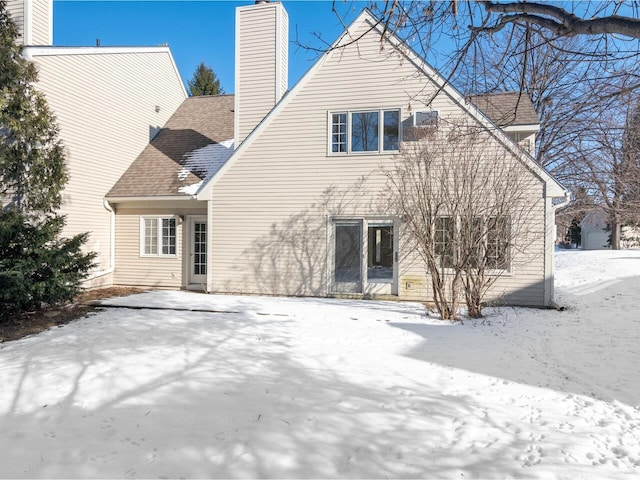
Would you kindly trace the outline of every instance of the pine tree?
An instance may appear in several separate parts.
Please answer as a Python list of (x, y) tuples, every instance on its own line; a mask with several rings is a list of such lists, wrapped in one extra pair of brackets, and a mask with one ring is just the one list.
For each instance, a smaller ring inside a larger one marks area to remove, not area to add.
[(61, 206), (61, 193), (67, 180), (67, 174), (62, 143), (58, 137), (58, 127), (42, 93), (36, 90), (37, 72), (35, 66), (21, 56), (20, 47), (16, 44), (17, 30), (6, 9), (6, 0), (0, 0), (0, 195), (19, 211), (40, 214), (46, 214), (54, 211)]
[(7, 320), (11, 315), (24, 311), (38, 310), (48, 305), (59, 304), (73, 299), (81, 289), (81, 283), (92, 266), (95, 254), (82, 252), (81, 246), (86, 242), (88, 233), (80, 234), (68, 239), (60, 236), (64, 223), (64, 216), (49, 215), (34, 221), (15, 209), (0, 210), (0, 321)]
[(225, 92), (220, 85), (220, 81), (210, 67), (206, 66), (203, 61), (195, 70), (192, 79), (188, 82), (190, 94), (192, 96), (215, 95), (222, 94)]
[(17, 43), (17, 29), (7, 12), (5, 0), (0, 0), (0, 320), (6, 320), (10, 314), (71, 300), (79, 290), (82, 282), (93, 265), (95, 254), (82, 252), (82, 246), (86, 243), (88, 234), (81, 234), (68, 239), (60, 237), (65, 218), (55, 213), (62, 203), (62, 192), (67, 180), (63, 146), (58, 136), (58, 127), (43, 94), (36, 89), (37, 73), (35, 66), (21, 56), (21, 50)]

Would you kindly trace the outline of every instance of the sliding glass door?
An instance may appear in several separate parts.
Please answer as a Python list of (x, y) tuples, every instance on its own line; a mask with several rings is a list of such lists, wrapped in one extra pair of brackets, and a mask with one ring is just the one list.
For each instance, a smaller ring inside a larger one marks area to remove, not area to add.
[(396, 228), (393, 219), (352, 219), (347, 220), (333, 220), (332, 225), (332, 249), (330, 253), (331, 277), (331, 290), (335, 293), (358, 293), (388, 295), (397, 294), (397, 247)]

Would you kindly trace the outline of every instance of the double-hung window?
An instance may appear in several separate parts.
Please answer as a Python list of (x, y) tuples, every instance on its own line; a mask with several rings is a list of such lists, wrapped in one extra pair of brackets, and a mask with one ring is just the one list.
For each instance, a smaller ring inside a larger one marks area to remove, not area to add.
[(142, 256), (176, 256), (176, 221), (175, 217), (141, 217), (140, 226), (141, 236), (141, 244), (140, 248)]
[(440, 259), (441, 265), (446, 268), (450, 268), (453, 267), (454, 255), (454, 229), (455, 225), (453, 217), (440, 217), (436, 218), (434, 242), (434, 254)]
[(504, 216), (492, 217), (487, 219), (487, 241), (486, 245), (487, 251), (487, 267), (491, 269), (502, 270), (508, 270), (510, 261), (509, 256), (508, 240), (510, 235), (508, 217)]
[(455, 264), (472, 268), (483, 268), (489, 270), (502, 270), (509, 271), (510, 267), (509, 240), (509, 216), (503, 216), (490, 217), (476, 216), (466, 218), (443, 216), (435, 219), (434, 232), (434, 252), (443, 268), (452, 268)]
[(398, 151), (400, 135), (400, 109), (378, 110), (330, 113), (330, 153), (377, 153)]

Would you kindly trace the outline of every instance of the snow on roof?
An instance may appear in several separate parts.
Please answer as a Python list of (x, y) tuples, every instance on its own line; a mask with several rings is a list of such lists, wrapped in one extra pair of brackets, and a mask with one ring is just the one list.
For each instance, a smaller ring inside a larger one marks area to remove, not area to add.
[(176, 195), (182, 196), (194, 194), (198, 189), (198, 183), (214, 175), (227, 160), (233, 150), (233, 140), (226, 140), (233, 137), (234, 121), (234, 95), (229, 95), (191, 97), (185, 100), (163, 127), (108, 193), (107, 197), (136, 197)]
[[(188, 177), (189, 173), (193, 173), (206, 181), (215, 175), (231, 156), (234, 150), (234, 139), (229, 139), (221, 142), (204, 146), (186, 154), (184, 162), (177, 174), (180, 181), (184, 181)], [(180, 188), (178, 192), (192, 195), (196, 194), (203, 181), (201, 181)]]

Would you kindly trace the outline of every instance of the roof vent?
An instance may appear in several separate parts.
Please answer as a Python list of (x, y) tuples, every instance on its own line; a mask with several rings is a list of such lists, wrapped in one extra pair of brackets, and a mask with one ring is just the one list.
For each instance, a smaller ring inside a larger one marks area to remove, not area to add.
[(264, 4), (269, 3), (269, 0), (256, 0), (255, 3), (256, 5), (260, 4)]

